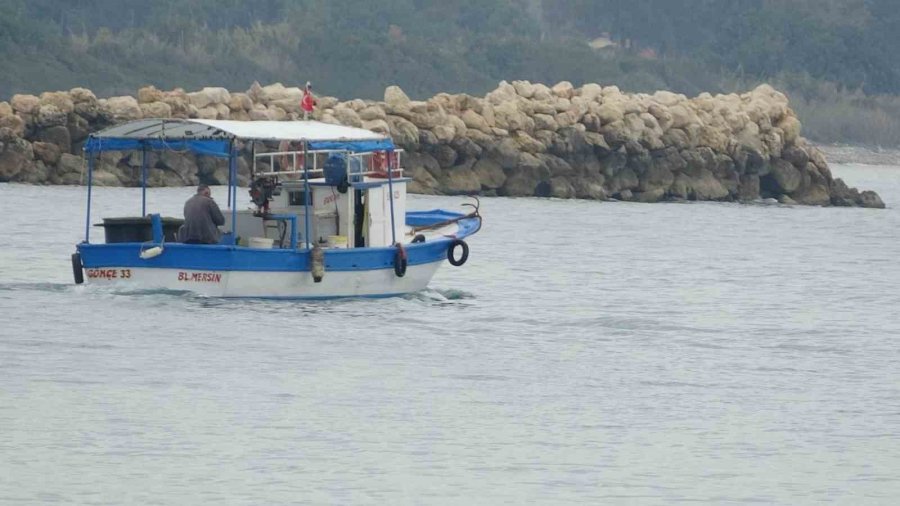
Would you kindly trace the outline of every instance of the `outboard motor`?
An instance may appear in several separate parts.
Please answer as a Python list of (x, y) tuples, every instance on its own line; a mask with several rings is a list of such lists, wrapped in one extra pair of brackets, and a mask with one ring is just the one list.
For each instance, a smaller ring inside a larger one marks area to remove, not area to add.
[(276, 186), (276, 182), (273, 178), (265, 177), (257, 177), (251, 184), (249, 192), (252, 202), (258, 207), (257, 215), (265, 215), (269, 214), (269, 204), (275, 192)]

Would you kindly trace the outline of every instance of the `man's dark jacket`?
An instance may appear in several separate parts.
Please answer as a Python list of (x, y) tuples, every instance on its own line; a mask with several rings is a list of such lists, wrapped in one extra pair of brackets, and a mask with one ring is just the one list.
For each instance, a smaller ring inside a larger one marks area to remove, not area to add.
[(219, 242), (220, 233), (216, 225), (224, 225), (225, 219), (218, 206), (213, 199), (197, 193), (185, 203), (184, 210), (185, 223), (179, 231), (178, 238), (181, 242), (185, 242), (215, 244)]

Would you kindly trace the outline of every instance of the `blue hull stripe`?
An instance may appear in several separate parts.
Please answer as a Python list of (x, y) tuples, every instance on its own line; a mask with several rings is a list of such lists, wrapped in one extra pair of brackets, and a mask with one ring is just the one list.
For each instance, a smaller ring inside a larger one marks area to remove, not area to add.
[[(176, 243), (165, 243), (163, 254), (146, 260), (138, 257), (142, 248), (147, 249), (151, 244), (131, 243), (91, 244), (83, 243), (77, 246), (85, 268), (123, 267), (232, 271), (288, 272), (310, 270), (308, 250), (272, 249), (260, 249), (226, 245), (203, 245)], [(325, 249), (326, 271), (361, 271), (393, 268), (395, 247), (373, 248)], [(405, 244), (409, 266), (431, 263), (445, 259), (452, 238), (441, 238), (422, 243)], [(477, 230), (477, 220), (466, 220), (460, 221), (460, 233), (456, 236), (461, 238)], [(446, 219), (443, 214), (437, 214), (438, 219), (432, 223)]]

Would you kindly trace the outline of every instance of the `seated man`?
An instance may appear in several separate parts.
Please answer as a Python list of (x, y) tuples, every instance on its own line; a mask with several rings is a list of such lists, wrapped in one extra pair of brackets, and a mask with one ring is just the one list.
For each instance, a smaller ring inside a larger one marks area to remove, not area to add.
[(217, 226), (224, 225), (225, 219), (217, 204), (211, 197), (211, 192), (209, 186), (201, 184), (197, 189), (197, 193), (186, 202), (184, 208), (185, 224), (179, 229), (178, 236), (179, 241), (191, 244), (217, 244), (220, 239), (220, 232)]

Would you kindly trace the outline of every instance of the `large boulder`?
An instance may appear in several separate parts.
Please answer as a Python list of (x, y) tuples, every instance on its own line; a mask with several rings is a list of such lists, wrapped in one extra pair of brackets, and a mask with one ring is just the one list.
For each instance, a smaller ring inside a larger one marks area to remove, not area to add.
[[(422, 180), (423, 183), (427, 182), (430, 188), (436, 188), (437, 184), (436, 179), (442, 176), (442, 171), (438, 162), (430, 154), (418, 152), (405, 152), (401, 157), (401, 165), (407, 170), (411, 170), (415, 168), (420, 168), (429, 173), (429, 177), (428, 181)], [(430, 183), (434, 180), (434, 184)]]
[(799, 204), (805, 205), (822, 206), (826, 206), (831, 205), (831, 195), (828, 187), (824, 183), (820, 182), (812, 182), (808, 185), (801, 188), (797, 191), (791, 194), (790, 197)]
[(509, 131), (521, 130), (530, 131), (534, 129), (535, 121), (523, 113), (517, 106), (516, 102), (512, 101), (507, 101), (499, 104), (494, 107), (494, 112), (497, 126), (502, 129)]
[(532, 98), (535, 92), (535, 88), (533, 84), (528, 81), (523, 81), (519, 80), (517, 81), (513, 81), (512, 84), (517, 94), (522, 97), (528, 99)]
[(267, 121), (273, 119), (268, 109), (264, 106), (260, 104), (256, 104), (253, 109), (249, 110), (249, 116), (251, 120), (256, 121)]
[(84, 167), (84, 158), (68, 153), (62, 153), (54, 169), (51, 170), (49, 176), (49, 182), (53, 184), (72, 185), (78, 185), (83, 184), (83, 176), (82, 171)]
[(302, 99), (303, 91), (296, 87), (286, 88), (282, 83), (276, 83), (260, 88), (254, 95), (252, 88), (248, 95), (256, 102), (266, 104), (278, 100), (290, 99), (298, 102)]
[(386, 120), (390, 128), (392, 138), (397, 145), (407, 149), (413, 149), (419, 144), (419, 129), (411, 122), (404, 118), (397, 116), (387, 115)]
[(35, 114), (41, 103), (39, 98), (33, 95), (21, 94), (16, 94), (10, 99), (10, 103), (14, 111), (23, 114)]
[(517, 96), (516, 90), (514, 86), (505, 81), (501, 81), (496, 89), (486, 94), (485, 98), (487, 102), (493, 105), (498, 105), (504, 102), (516, 100)]
[(787, 146), (782, 152), (782, 157), (793, 165), (798, 169), (805, 167), (810, 160), (809, 155), (806, 150), (798, 146)]
[(672, 172), (662, 163), (651, 163), (639, 176), (640, 182), (637, 189), (642, 192), (647, 192), (655, 190), (662, 190), (664, 193), (671, 186), (675, 178)]
[(49, 165), (56, 165), (60, 159), (61, 153), (60, 147), (55, 144), (46, 142), (35, 141), (32, 145), (35, 158), (44, 162)]
[(786, 160), (780, 159), (772, 163), (770, 174), (761, 179), (761, 185), (762, 189), (775, 194), (790, 194), (799, 188), (803, 179), (800, 171), (796, 167)]
[(862, 191), (858, 200), (857, 204), (862, 207), (869, 208), (883, 209), (886, 207), (884, 203), (878, 194), (873, 191)]
[(71, 136), (69, 130), (66, 126), (59, 125), (40, 130), (37, 135), (37, 139), (44, 142), (48, 142), (57, 145), (62, 152), (70, 152), (72, 147)]
[(159, 101), (159, 102), (140, 103), (140, 107), (142, 112), (142, 116), (146, 118), (168, 118), (172, 117), (172, 107), (167, 103)]
[(186, 118), (191, 117), (191, 110), (192, 106), (186, 94), (183, 89), (178, 88), (164, 93), (161, 102), (169, 105), (171, 112), (171, 117), (176, 118)]
[(63, 125), (65, 125), (67, 121), (67, 114), (59, 109), (58, 107), (52, 104), (41, 104), (35, 117), (35, 126), (42, 128)]
[(364, 108), (358, 111), (358, 115), (361, 120), (366, 121), (386, 120), (386, 114), (383, 108), (375, 105), (371, 105)]
[(677, 198), (692, 200), (722, 200), (727, 198), (730, 194), (727, 188), (714, 176), (712, 172), (706, 169), (700, 169), (693, 177), (686, 174), (679, 174), (675, 179), (671, 187), (670, 193)]
[(245, 93), (231, 93), (229, 102), (227, 104), (232, 112), (243, 111), (248, 111), (253, 108), (253, 100)]
[(0, 166), (0, 182), (22, 181), (25, 175), (35, 167), (34, 153), (31, 143), (21, 138), (12, 136), (11, 133), (4, 133), (0, 130)]
[(543, 161), (534, 155), (524, 153), (520, 155), (518, 165), (515, 170), (506, 170), (507, 177), (503, 185), (497, 193), (505, 196), (549, 196), (551, 191), (550, 183), (551, 175), (549, 169)]
[(388, 112), (399, 110), (404, 110), (410, 107), (411, 100), (399, 86), (394, 86), (386, 87), (384, 94), (384, 100)]
[(412, 193), (425, 194), (431, 195), (440, 193), (438, 188), (440, 183), (421, 165), (414, 165), (406, 169), (406, 175), (413, 179), (408, 186), (408, 191)]
[[(267, 107), (268, 111), (268, 115), (271, 120), (278, 121), (283, 121), (287, 119), (288, 115), (286, 111), (280, 107), (271, 104)], [(218, 114), (218, 111), (215, 112)]]
[(69, 114), (66, 126), (69, 132), (70, 141), (74, 144), (84, 141), (91, 132), (91, 127), (87, 119), (77, 114)]
[(362, 127), (362, 121), (358, 113), (349, 107), (336, 107), (334, 110), (334, 116), (342, 125), (356, 127)]
[(206, 87), (201, 90), (196, 92), (188, 93), (187, 96), (191, 104), (201, 110), (207, 107), (217, 104), (228, 104), (231, 98), (229, 92), (223, 88)]
[(736, 194), (737, 201), (748, 202), (758, 199), (760, 196), (760, 179), (758, 175), (754, 174), (739, 175), (739, 182)]
[(156, 169), (161, 169), (161, 173), (170, 184), (166, 186), (191, 186), (199, 184), (198, 168), (197, 163), (193, 155), (167, 151), (158, 154), (158, 159), (154, 165)]
[(618, 172), (606, 182), (608, 190), (611, 195), (621, 194), (621, 192), (634, 190), (638, 188), (640, 181), (636, 173), (630, 168), (626, 167)]
[(382, 134), (390, 136), (390, 126), (385, 119), (377, 119), (370, 121), (362, 121), (362, 128)]
[(137, 99), (140, 104), (147, 104), (162, 101), (165, 94), (153, 85), (139, 88)]
[(444, 194), (453, 195), (463, 195), (476, 194), (481, 191), (482, 186), (476, 175), (471, 169), (471, 162), (469, 164), (445, 170), (439, 180), (440, 189)]
[(143, 114), (139, 104), (135, 98), (130, 96), (122, 96), (120, 97), (113, 97), (100, 102), (101, 110), (108, 118), (114, 122), (124, 122), (143, 118)]
[(490, 190), (496, 190), (504, 186), (507, 177), (502, 167), (495, 161), (489, 158), (482, 158), (477, 161), (472, 169), (477, 179), (480, 183), (483, 189)]
[(97, 98), (94, 93), (90, 90), (85, 88), (78, 87), (70, 89), (68, 94), (71, 99), (75, 104), (87, 102), (96, 102)]
[(74, 103), (68, 92), (43, 92), (40, 97), (41, 106), (48, 105), (53, 105), (64, 114), (68, 114), (74, 112)]
[(25, 130), (26, 124), (24, 119), (20, 116), (16, 114), (11, 114), (7, 116), (0, 116), (0, 129), (7, 128), (15, 137), (23, 137), (25, 134)]
[(552, 93), (558, 97), (568, 99), (572, 98), (575, 94), (575, 89), (571, 82), (567, 81), (563, 81), (554, 85), (551, 89)]
[(219, 113), (218, 109), (211, 105), (207, 105), (207, 106), (199, 109), (197, 113), (196, 117), (200, 119), (213, 120), (218, 119)]

